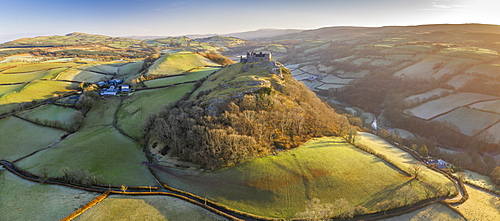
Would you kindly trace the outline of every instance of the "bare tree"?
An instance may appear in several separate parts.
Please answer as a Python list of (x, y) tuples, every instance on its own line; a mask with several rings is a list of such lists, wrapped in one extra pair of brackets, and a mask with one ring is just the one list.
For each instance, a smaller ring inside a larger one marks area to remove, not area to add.
[(412, 164), (409, 169), (410, 172), (409, 173), (415, 178), (413, 179), (418, 179), (418, 178), (421, 173), (423, 169), (423, 166), (420, 164)]

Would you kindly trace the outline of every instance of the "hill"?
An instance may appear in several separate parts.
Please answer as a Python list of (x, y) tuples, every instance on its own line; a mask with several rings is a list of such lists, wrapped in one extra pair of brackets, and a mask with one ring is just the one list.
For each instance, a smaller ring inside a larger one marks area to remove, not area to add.
[(298, 146), (312, 137), (328, 135), (345, 135), (348, 130), (348, 125), (339, 126), (339, 116), (327, 105), (320, 100), (302, 84), (293, 79), (288, 69), (274, 61), (264, 61), (249, 63), (237, 63), (220, 70), (206, 79), (202, 84), (198, 83), (195, 90), (174, 106), (168, 106), (159, 111), (156, 116), (150, 118), (147, 127), (149, 143), (156, 152), (183, 160), (200, 164), (208, 168), (216, 168), (235, 164), (254, 157), (267, 154), (278, 149), (286, 149)]
[[(424, 175), (419, 181), (406, 176), (383, 160), (373, 155), (362, 151), (347, 143), (343, 138), (335, 137), (314, 138), (301, 146), (292, 150), (254, 159), (233, 167), (223, 169), (212, 172), (201, 172), (194, 170), (184, 170), (173, 167), (155, 166), (155, 170), (161, 180), (172, 186), (207, 198), (242, 211), (267, 217), (289, 218), (306, 217), (313, 217), (320, 218), (318, 214), (306, 213), (306, 206), (314, 199), (320, 200), (318, 206), (331, 204), (336, 206), (329, 216), (337, 216), (349, 217), (355, 214), (380, 211), (379, 202), (391, 202), (393, 208), (399, 204), (413, 203), (429, 197), (425, 193), (428, 184), (432, 183), (448, 187), (452, 183), (441, 175)], [(404, 195), (410, 196), (403, 202)], [(411, 157), (404, 160), (415, 160)], [(447, 194), (444, 192), (435, 194)]]

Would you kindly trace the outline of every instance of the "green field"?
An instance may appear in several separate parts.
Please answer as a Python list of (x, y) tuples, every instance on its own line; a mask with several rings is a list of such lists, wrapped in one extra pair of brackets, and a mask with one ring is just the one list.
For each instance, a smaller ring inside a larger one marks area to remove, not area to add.
[(20, 116), (29, 119), (33, 121), (37, 121), (40, 123), (45, 124), (45, 121), (57, 121), (61, 122), (64, 128), (69, 128), (75, 123), (74, 118), (77, 110), (72, 108), (59, 106), (55, 105), (45, 105), (35, 109), (19, 113)]
[(94, 193), (52, 185), (41, 185), (23, 180), (8, 172), (0, 170), (0, 220), (59, 220), (64, 218), (83, 205), (90, 201), (98, 195)]
[(16, 85), (0, 85), (0, 97), (1, 97), (7, 94), (20, 91), (26, 85), (20, 84)]
[(204, 209), (179, 199), (167, 196), (132, 196), (112, 195), (79, 216), (74, 221), (84, 221), (117, 220), (169, 220), (173, 221), (196, 220), (227, 220), (222, 217), (216, 215)]
[(31, 81), (39, 79), (52, 79), (56, 76), (63, 71), (69, 69), (67, 68), (56, 68), (46, 71), (37, 71), (17, 74), (0, 74), (0, 81), (2, 84), (13, 83), (31, 82)]
[(102, 175), (103, 179), (100, 183), (104, 184), (121, 185), (146, 185), (156, 185), (147, 168), (142, 163), (148, 161), (139, 145), (121, 134), (116, 130), (110, 126), (105, 127), (101, 127), (82, 129), (68, 137), (56, 146), (38, 153), (18, 162), (18, 166), (38, 175), (41, 168), (48, 168), (49, 176), (54, 177), (62, 176), (61, 168), (66, 167), (72, 169), (87, 170), (95, 175)]
[(105, 75), (89, 71), (83, 70), (76, 68), (72, 68), (74, 69), (69, 70), (58, 75), (57, 78), (59, 80), (70, 80), (84, 82), (82, 81), (89, 82), (97, 82), (103, 79), (104, 78), (110, 78), (110, 76)]
[(413, 188), (418, 198), (423, 199), (420, 182), (404, 175), (395, 168), (375, 156), (360, 150), (350, 145), (341, 138), (325, 137), (314, 139), (293, 150), (281, 152), (277, 155), (271, 155), (254, 159), (233, 167), (219, 170), (212, 173), (207, 173), (163, 167), (157, 170), (162, 180), (172, 186), (215, 201), (235, 209), (260, 215), (271, 217), (291, 218), (305, 210), (306, 201), (316, 198), (327, 204), (342, 198), (348, 201), (351, 206), (364, 206), (370, 211), (377, 211), (376, 204), (385, 200), (397, 200), (401, 194), (406, 194)]
[(90, 111), (86, 116), (82, 126), (84, 128), (93, 128), (105, 126), (110, 126), (113, 124), (114, 114), (120, 103), (120, 98), (116, 97), (104, 97), (104, 99), (97, 99), (94, 105)]
[(129, 98), (124, 101), (122, 106), (117, 114), (117, 123), (119, 127), (129, 134), (136, 138), (140, 138), (142, 134), (142, 130), (141, 126), (150, 113), (156, 113), (159, 109), (165, 105), (176, 101), (182, 98), (182, 96), (193, 89), (194, 83), (186, 84), (170, 87), (158, 89), (147, 90), (136, 92)]
[(142, 163), (148, 161), (147, 160), (139, 144), (133, 141), (121, 134), (115, 129), (112, 126), (114, 114), (120, 102), (120, 98), (114, 97), (103, 100), (99, 99), (84, 120), (82, 128), (77, 132), (69, 136), (59, 144), (52, 148), (38, 153), (26, 159), (19, 162), (19, 166), (28, 170), (34, 173), (39, 173), (40, 168), (45, 167), (49, 168), (49, 176), (62, 176), (60, 168), (67, 167), (74, 169), (87, 170), (96, 175), (101, 175), (105, 178), (101, 182), (105, 184), (124, 185), (153, 185), (155, 184), (147, 169)]
[(84, 70), (93, 72), (111, 74), (116, 74), (114, 73), (118, 72), (118, 66), (116, 63), (112, 63), (110, 64), (104, 64), (90, 65), (90, 66), (85, 68)]
[(190, 52), (180, 52), (172, 54), (163, 56), (156, 60), (152, 66), (151, 66), (145, 76), (154, 75), (160, 75), (158, 76), (167, 75), (173, 75), (182, 73), (191, 69), (205, 66), (209, 65), (213, 65), (218, 66), (218, 64), (214, 63), (200, 55)]
[(131, 80), (139, 75), (139, 71), (141, 70), (143, 63), (143, 61), (139, 61), (139, 62), (128, 63), (123, 65), (118, 68), (118, 73), (120, 78), (124, 78), (125, 80), (125, 82), (130, 83)]
[(195, 81), (205, 77), (209, 75), (215, 71), (219, 70), (221, 68), (207, 67), (203, 67), (188, 73), (185, 75), (166, 78), (160, 78), (152, 80), (147, 81), (145, 82), (146, 86), (151, 87), (163, 86), (168, 85), (185, 82), (191, 81)]
[(0, 159), (11, 160), (11, 161), (17, 159), (40, 149), (47, 147), (57, 140), (66, 133), (65, 131), (39, 126), (15, 117), (9, 117), (0, 120), (0, 131), (2, 131), (0, 138), (1, 141), (0, 146)]
[(75, 91), (77, 84), (73, 83), (56, 81), (37, 81), (24, 86), (22, 90), (18, 92), (14, 91), (1, 97), (0, 98), (0, 105), (8, 104), (13, 103), (30, 102), (34, 100), (39, 100), (52, 98), (61, 95), (71, 92)]
[(38, 63), (36, 64), (31, 64), (21, 65), (14, 68), (9, 69), (1, 73), (22, 73), (38, 71), (66, 67), (70, 67), (78, 65), (75, 63)]

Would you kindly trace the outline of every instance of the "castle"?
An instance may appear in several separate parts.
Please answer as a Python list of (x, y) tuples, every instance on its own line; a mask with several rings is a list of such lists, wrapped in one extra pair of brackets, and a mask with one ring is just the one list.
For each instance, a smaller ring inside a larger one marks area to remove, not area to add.
[(257, 62), (266, 61), (270, 61), (272, 60), (272, 56), (271, 53), (264, 53), (260, 52), (260, 53), (251, 52), (247, 52), (246, 57), (240, 56), (240, 62), (243, 63)]

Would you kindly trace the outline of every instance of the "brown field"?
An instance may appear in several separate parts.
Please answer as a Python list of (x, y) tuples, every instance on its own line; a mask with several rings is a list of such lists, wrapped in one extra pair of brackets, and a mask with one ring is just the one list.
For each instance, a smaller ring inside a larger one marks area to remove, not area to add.
[(486, 192), (476, 188), (469, 185), (466, 185), (467, 192), (469, 193), (469, 199), (465, 203), (455, 206), (459, 211), (463, 213), (467, 220), (490, 221), (496, 221), (500, 220), (500, 199), (499, 197)]
[(461, 107), (447, 114), (438, 117), (433, 120), (443, 122), (447, 121), (458, 127), (459, 131), (460, 132), (466, 135), (473, 136), (478, 132), (483, 130), (490, 126), (494, 123), (500, 121), (500, 114), (495, 114), (481, 111), (473, 109), (466, 107)]

